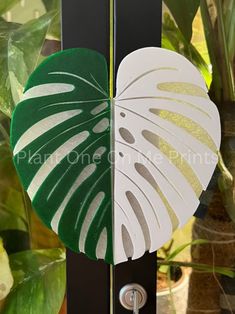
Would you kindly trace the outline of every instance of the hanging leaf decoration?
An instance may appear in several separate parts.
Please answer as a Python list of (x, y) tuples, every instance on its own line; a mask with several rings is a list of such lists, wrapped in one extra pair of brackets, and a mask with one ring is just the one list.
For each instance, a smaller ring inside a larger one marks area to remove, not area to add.
[(71, 49), (56, 54), (48, 58), (31, 76), (26, 87), (23, 99), (14, 111), (11, 130), (11, 141), (15, 164), (24, 187), (28, 193), (38, 214), (47, 226), (55, 231), (66, 245), (76, 252), (82, 252), (92, 259), (103, 259), (108, 263), (117, 264), (125, 261), (129, 258), (138, 259), (147, 251), (153, 252), (170, 239), (173, 231), (179, 226), (184, 225), (197, 209), (202, 191), (206, 189), (214, 171), (217, 161), (217, 154), (220, 144), (220, 123), (218, 111), (207, 95), (207, 88), (199, 72), (188, 60), (176, 53), (161, 48), (145, 48), (136, 51), (127, 56), (120, 65), (117, 77), (117, 96), (111, 100), (108, 94), (108, 74), (106, 62), (103, 56), (94, 51), (86, 49)]

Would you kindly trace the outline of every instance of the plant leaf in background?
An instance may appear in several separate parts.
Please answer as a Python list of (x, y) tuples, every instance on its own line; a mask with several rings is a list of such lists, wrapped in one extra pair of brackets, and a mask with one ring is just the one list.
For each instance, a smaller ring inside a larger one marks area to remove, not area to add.
[(184, 36), (188, 43), (189, 41), (190, 43), (192, 36), (192, 27), (193, 21), (198, 10), (200, 4), (200, 0), (164, 0), (164, 2), (167, 6), (171, 12), (181, 32)]
[(9, 37), (8, 52), (8, 58), (4, 59), (8, 60), (8, 68), (11, 87), (14, 104), (18, 103), (22, 95), (24, 87), (29, 76), (39, 64), (41, 60), (41, 53), (45, 38), (51, 23), (57, 12), (53, 11), (35, 20), (33, 20), (21, 26), (16, 30), (12, 32)]
[(234, 60), (235, 44), (234, 40), (235, 26), (235, 9), (234, 0), (227, 0), (223, 1), (217, 0), (201, 0), (200, 6), (206, 40), (212, 66), (213, 70), (213, 80), (211, 88), (211, 94), (216, 101), (218, 106), (222, 102), (235, 101), (234, 72)]
[(0, 16), (1, 16), (8, 11), (16, 4), (21, 1), (19, 0), (1, 0), (0, 3)]
[(165, 266), (184, 267), (189, 267), (196, 270), (208, 273), (211, 273), (216, 274), (214, 273), (221, 274), (227, 276), (231, 278), (235, 278), (235, 269), (231, 267), (227, 267), (217, 266), (199, 263), (186, 262), (176, 261), (168, 261), (164, 260), (166, 261), (158, 261), (158, 266), (160, 267)]
[(225, 0), (223, 3), (223, 9), (225, 13), (224, 19), (225, 23), (225, 27), (226, 37), (228, 45), (228, 49), (230, 62), (234, 62), (233, 61), (235, 54), (235, 45), (234, 41), (235, 37), (235, 0)]
[[(3, 142), (0, 146), (0, 237), (2, 237), (6, 249), (8, 254), (17, 252), (23, 250), (30, 248), (29, 231), (29, 224), (27, 214), (25, 209), (23, 197), (22, 192), (22, 188), (15, 170), (12, 160), (12, 154), (9, 147), (9, 143)], [(13, 238), (19, 241), (12, 241)]]
[(15, 169), (12, 158), (12, 153), (8, 142), (3, 142), (0, 146), (0, 187), (1, 191), (0, 196), (0, 205), (2, 209), (5, 208), (12, 214), (15, 214), (20, 217), (25, 221), (26, 219), (23, 201), (22, 198), (22, 188), (17, 175)]
[(188, 247), (190, 247), (196, 245), (208, 244), (209, 242), (209, 241), (202, 239), (197, 239), (199, 240), (192, 241), (188, 243), (182, 245), (177, 248), (165, 258), (167, 259), (165, 260), (169, 261), (174, 260), (175, 256), (176, 257)]
[(61, 36), (61, 21), (60, 17), (61, 5), (61, 1), (59, 0), (42, 0), (47, 12), (55, 11), (56, 13), (56, 14), (52, 22), (48, 32), (49, 36), (50, 36), (54, 39), (60, 40)]
[(9, 264), (9, 261), (8, 256), (3, 246), (3, 242), (1, 238), (0, 239), (0, 301), (4, 299), (9, 293), (13, 285), (13, 279), (11, 271)]
[(10, 35), (12, 32), (19, 28), (19, 24), (11, 23), (6, 22), (4, 19), (0, 18), (0, 67), (1, 71), (0, 78), (0, 85), (1, 89), (0, 96), (0, 110), (8, 116), (10, 117), (14, 107), (13, 98), (12, 98), (10, 81), (9, 77), (8, 64), (8, 43)]
[(0, 218), (1, 216), (0, 223), (0, 236), (2, 232), (2, 231), (11, 230), (16, 230), (27, 231), (28, 229), (27, 222), (20, 216), (15, 213), (16, 214), (13, 213), (11, 209), (9, 209), (3, 205), (0, 205)]
[(0, 66), (1, 70), (0, 81), (1, 90), (0, 97), (0, 110), (10, 118), (14, 107), (14, 106), (22, 95), (23, 91), (23, 87), (32, 71), (36, 68), (40, 60), (40, 55), (47, 32), (51, 22), (57, 12), (50, 12), (35, 20), (29, 22), (21, 26), (22, 25), (7, 22), (1, 18), (0, 21)]
[(50, 249), (52, 250), (28, 251), (19, 253), (10, 256), (10, 264), (14, 280), (14, 284), (13, 288), (5, 302), (4, 307), (1, 313), (4, 314), (14, 314), (16, 313), (25, 314), (31, 313), (36, 314), (48, 313), (49, 314), (58, 314), (64, 299), (66, 282), (65, 257), (63, 250), (59, 249)]
[(199, 240), (192, 241), (188, 243), (178, 246), (174, 251), (168, 254), (165, 258), (165, 259), (160, 258), (159, 260), (161, 261), (162, 265), (159, 269), (160, 272), (167, 273), (168, 271), (169, 265), (164, 265), (164, 260), (167, 264), (170, 261), (172, 261), (181, 253), (187, 248), (196, 245), (208, 244), (210, 242), (208, 241), (203, 239), (199, 239)]
[(206, 62), (193, 44), (187, 41), (184, 36), (176, 25), (171, 17), (169, 13), (165, 13), (163, 18), (162, 35), (162, 47), (171, 50), (175, 51), (183, 55), (195, 65), (201, 72), (207, 84), (208, 88), (210, 87), (212, 76), (209, 70), (209, 68)]

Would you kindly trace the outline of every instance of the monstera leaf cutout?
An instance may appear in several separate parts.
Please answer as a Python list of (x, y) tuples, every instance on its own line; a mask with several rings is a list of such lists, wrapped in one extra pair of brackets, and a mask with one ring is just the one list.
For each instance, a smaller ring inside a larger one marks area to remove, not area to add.
[(31, 76), (26, 87), (23, 100), (16, 108), (12, 120), (11, 139), (15, 164), (22, 182), (30, 197), (37, 212), (46, 225), (55, 231), (66, 245), (76, 252), (82, 252), (92, 259), (103, 259), (108, 263), (117, 264), (127, 260), (140, 258), (146, 251), (154, 252), (171, 238), (172, 232), (179, 226), (184, 225), (197, 209), (202, 191), (206, 189), (217, 163), (217, 154), (220, 144), (220, 123), (218, 111), (207, 95), (206, 85), (197, 69), (182, 56), (164, 49), (156, 48), (145, 48), (136, 51), (127, 56), (120, 65), (117, 77), (117, 94), (115, 100), (109, 97), (108, 74), (106, 62), (103, 56), (96, 52), (86, 49), (72, 49), (55, 54), (43, 63)]

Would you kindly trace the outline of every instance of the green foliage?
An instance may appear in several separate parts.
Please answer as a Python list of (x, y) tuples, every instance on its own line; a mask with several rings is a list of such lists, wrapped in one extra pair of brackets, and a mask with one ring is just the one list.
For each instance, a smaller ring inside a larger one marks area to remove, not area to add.
[(159, 263), (158, 261), (159, 271), (163, 273), (168, 273), (171, 266), (177, 267), (177, 265), (173, 265), (169, 264), (169, 262), (174, 261), (175, 258), (187, 248), (193, 246), (203, 244), (208, 244), (208, 241), (206, 240), (200, 239), (198, 240), (192, 241), (188, 243), (182, 245), (178, 247), (172, 252), (170, 254), (169, 250), (171, 249), (173, 242), (172, 242), (167, 251), (167, 254), (163, 260), (162, 261), (161, 258)]
[(234, 42), (235, 40), (235, 1), (233, 0), (225, 0), (223, 4), (224, 6), (223, 8), (225, 25), (226, 39), (228, 46), (229, 59), (232, 63), (235, 55), (235, 46)]
[(23, 91), (23, 88), (29, 76), (39, 63), (40, 59), (40, 55), (49, 26), (56, 13), (54, 11), (47, 14), (38, 19), (29, 22), (23, 25), (13, 23), (9, 23), (2, 19), (0, 21), (0, 64), (1, 68), (0, 81), (1, 90), (0, 97), (0, 110), (8, 116), (11, 117), (12, 112), (16, 103), (18, 103)]
[(187, 41), (183, 34), (175, 24), (173, 20), (169, 14), (165, 12), (163, 19), (163, 27), (162, 31), (163, 33), (162, 42), (162, 46), (167, 49), (175, 51), (183, 55), (195, 65), (201, 72), (206, 82), (208, 87), (209, 87), (211, 83), (212, 77), (207, 64), (196, 48), (192, 43)]
[[(216, 103), (220, 110), (222, 119), (228, 116), (228, 112), (222, 113), (227, 109), (222, 105), (225, 103), (234, 103), (235, 99), (235, 15), (235, 0), (200, 0), (200, 8), (208, 50), (212, 67), (212, 82), (209, 86), (210, 78), (210, 74), (206, 65), (200, 54), (190, 42), (186, 45), (189, 34), (186, 33), (182, 23), (192, 29), (193, 17), (192, 11), (191, 2), (186, 0), (188, 4), (184, 5), (184, 1), (164, 0), (168, 7), (177, 24), (178, 28), (175, 26), (173, 21), (167, 16), (164, 17), (163, 34), (163, 46), (169, 49), (179, 52), (184, 55), (200, 69), (210, 89), (210, 96)], [(219, 180), (219, 187), (222, 197), (224, 206), (232, 220), (235, 221), (234, 183), (234, 179), (230, 171), (233, 170), (229, 166), (233, 158), (232, 153), (228, 153), (227, 145), (222, 145), (222, 154), (224, 162)], [(222, 123), (222, 126), (226, 124)]]
[(17, 222), (22, 227), (18, 230), (25, 230), (25, 223), (26, 217), (24, 209), (24, 205), (22, 197), (22, 189), (17, 176), (13, 163), (12, 159), (12, 155), (9, 144), (5, 141), (0, 144), (0, 197), (0, 212), (5, 211), (5, 215), (0, 215), (0, 231), (7, 230), (7, 225), (12, 227), (15, 223), (13, 217), (15, 215)]
[(60, 17), (61, 5), (61, 1), (59, 0), (42, 0), (47, 12), (55, 11), (56, 13), (56, 14), (52, 22), (48, 32), (51, 37), (59, 40), (61, 37), (61, 22)]
[(54, 314), (58, 314), (65, 294), (66, 275), (65, 266), (65, 255), (62, 249), (50, 249), (52, 250), (29, 251), (18, 253), (19, 254), (10, 255), (10, 264), (14, 280), (14, 286), (5, 303), (2, 314), (14, 314), (20, 312), (20, 314), (26, 314), (30, 313), (37, 314), (47, 313)]
[(192, 37), (192, 24), (199, 7), (200, 3), (200, 0), (164, 0), (165, 3), (171, 12), (179, 28), (185, 39), (188, 43), (191, 41)]
[(0, 2), (0, 16), (7, 12), (8, 11), (16, 4), (21, 1), (19, 0), (3, 0), (1, 1)]
[(163, 260), (159, 259), (157, 263), (160, 271), (164, 273), (169, 273), (169, 269), (173, 267), (186, 267), (194, 269), (200, 271), (208, 273), (215, 273), (227, 276), (231, 278), (235, 278), (235, 268), (229, 267), (222, 267), (214, 265), (203, 264), (199, 263), (185, 262), (177, 261), (173, 260), (182, 252), (188, 247), (189, 247), (197, 245), (201, 245), (210, 244), (210, 241), (202, 239), (198, 239), (180, 246), (175, 250), (171, 253)]
[[(22, 94), (24, 86), (29, 76), (43, 59), (41, 52), (51, 24), (57, 27), (55, 21), (59, 16), (58, 11), (50, 8), (46, 14), (23, 25), (7, 22), (1, 16), (0, 20), (0, 109), (4, 114), (0, 113), (0, 236), (3, 240), (5, 247), (10, 255), (10, 264), (14, 278), (14, 286), (9, 295), (4, 301), (4, 308), (1, 307), (1, 313), (19, 313), (23, 314), (34, 313), (43, 313), (58, 314), (65, 295), (65, 258), (63, 250), (57, 249), (39, 251), (27, 250), (32, 246), (31, 228), (32, 218), (31, 205), (27, 196), (23, 191), (13, 164), (9, 141), (9, 134), (10, 118), (15, 105)], [(13, 7), (20, 0), (5, 0), (0, 2), (0, 16), (4, 13)], [(39, 232), (40, 239), (48, 235), (42, 225), (34, 222), (34, 226)], [(50, 247), (51, 240), (46, 243)], [(59, 245), (57, 240), (56, 245)]]
[(192, 241), (188, 243), (184, 244), (180, 246), (167, 256), (166, 260), (169, 261), (176, 259), (174, 258), (176, 257), (188, 247), (189, 247), (197, 245), (208, 244), (208, 241), (206, 240), (200, 239), (198, 240)]
[(1, 71), (0, 76), (0, 85), (1, 89), (0, 96), (0, 110), (6, 114), (7, 116), (11, 116), (12, 111), (14, 106), (13, 102), (13, 98), (11, 92), (11, 88), (9, 76), (8, 65), (8, 43), (11, 35), (18, 27), (19, 29), (19, 25), (14, 23), (8, 23), (0, 17), (0, 67)]
[(223, 267), (212, 265), (197, 263), (188, 262), (172, 261), (158, 261), (158, 265), (161, 266), (181, 267), (187, 267), (192, 268), (199, 271), (207, 273), (215, 273), (219, 274), (224, 275), (230, 278), (235, 278), (235, 268), (229, 267)]
[[(202, 67), (200, 54), (191, 47), (192, 32), (193, 20), (200, 4), (201, 13), (203, 21), (205, 37), (206, 35), (207, 46), (212, 66), (212, 84), (210, 90), (212, 96), (217, 103), (225, 101), (235, 101), (235, 85), (234, 81), (235, 71), (234, 67), (235, 55), (235, 0), (217, 0), (213, 1), (209, 0), (181, 0), (177, 1), (173, 0), (163, 0), (168, 7), (175, 21), (182, 36), (177, 35), (180, 41), (180, 42), (185, 41), (190, 45), (190, 49), (192, 52), (190, 60), (200, 68)], [(175, 38), (171, 37), (177, 37), (172, 35), (163, 40), (163, 44), (174, 50), (177, 50), (174, 44)], [(168, 40), (170, 44), (165, 42)], [(187, 54), (184, 55), (188, 58)]]

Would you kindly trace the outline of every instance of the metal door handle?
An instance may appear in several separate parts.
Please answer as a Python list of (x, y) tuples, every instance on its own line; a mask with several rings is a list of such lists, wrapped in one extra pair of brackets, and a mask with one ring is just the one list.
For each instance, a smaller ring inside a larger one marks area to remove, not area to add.
[(124, 308), (128, 310), (133, 311), (133, 314), (139, 314), (139, 310), (144, 307), (147, 301), (147, 293), (145, 289), (141, 286), (138, 284), (132, 283), (134, 284), (129, 284), (123, 287), (120, 292), (119, 295), (119, 299), (121, 304)]
[(133, 289), (133, 296), (132, 294), (133, 302), (133, 314), (139, 314), (139, 300), (138, 291), (135, 289)]

